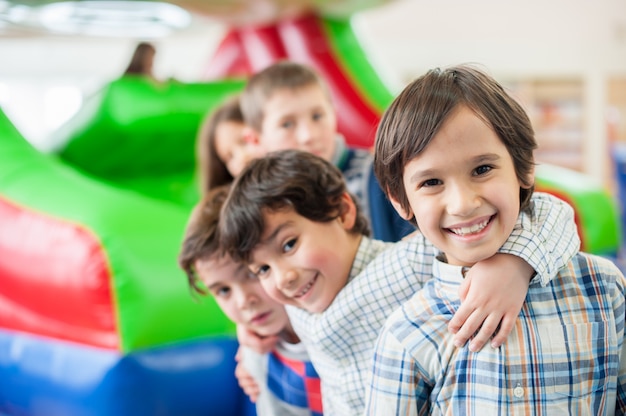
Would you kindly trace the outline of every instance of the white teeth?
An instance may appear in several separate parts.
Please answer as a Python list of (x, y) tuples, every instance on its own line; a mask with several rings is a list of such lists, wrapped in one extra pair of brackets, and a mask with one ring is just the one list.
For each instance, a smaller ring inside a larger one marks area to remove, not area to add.
[(481, 223), (475, 224), (469, 227), (451, 228), (450, 230), (454, 233), (458, 235), (463, 236), (470, 234), (475, 233), (485, 228), (486, 226), (489, 222), (489, 220), (488, 219)]
[(315, 280), (314, 278), (313, 280), (308, 283), (302, 290), (302, 291), (298, 293), (293, 297), (300, 297), (305, 295), (310, 289), (312, 287)]

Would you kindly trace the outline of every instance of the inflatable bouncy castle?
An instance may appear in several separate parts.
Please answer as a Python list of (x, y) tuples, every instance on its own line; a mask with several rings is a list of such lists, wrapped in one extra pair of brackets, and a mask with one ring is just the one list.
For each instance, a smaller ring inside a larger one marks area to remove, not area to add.
[(182, 230), (187, 220), (187, 210), (175, 204), (116, 187), (88, 176), (53, 156), (40, 154), (25, 141), (2, 114), (0, 120), (0, 354), (0, 413), (14, 415), (105, 415), (208, 414), (241, 415), (246, 402), (233, 377), (235, 345), (232, 325), (210, 299), (194, 301), (189, 294), (185, 278), (177, 268), (176, 259)]
[[(287, 58), (312, 65), (328, 80), (339, 116), (339, 128), (352, 146), (371, 147), (379, 116), (393, 97), (362, 50), (349, 19), (336, 19), (308, 12), (263, 25), (235, 27), (227, 33), (205, 73), (206, 81), (192, 84), (170, 82), (157, 86), (142, 79), (122, 78), (107, 85), (89, 99), (78, 114), (54, 134), (58, 149), (52, 154), (41, 154), (27, 142), (2, 112), (0, 118), (0, 414), (53, 416), (148, 415), (248, 415), (253, 410), (234, 380), (234, 356), (237, 346), (233, 326), (210, 298), (193, 299), (176, 261), (184, 227), (198, 195), (194, 150), (197, 131), (203, 115), (229, 95), (241, 90), (246, 75), (276, 60)], [(556, 167), (540, 167), (537, 173), (538, 189), (554, 193), (574, 205), (584, 250), (614, 257), (619, 247), (619, 218), (612, 198), (586, 176)]]

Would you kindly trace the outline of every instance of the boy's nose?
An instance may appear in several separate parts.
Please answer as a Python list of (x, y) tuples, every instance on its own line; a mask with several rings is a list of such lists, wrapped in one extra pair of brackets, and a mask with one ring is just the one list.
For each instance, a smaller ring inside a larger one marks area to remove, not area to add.
[(471, 186), (461, 185), (449, 186), (447, 200), (447, 212), (451, 215), (461, 217), (465, 217), (471, 215), (475, 209), (480, 206), (480, 198), (478, 193)]
[(309, 122), (303, 122), (298, 130), (297, 139), (300, 144), (305, 144), (310, 142), (314, 139), (316, 134), (314, 126)]
[(256, 305), (258, 301), (258, 296), (252, 291), (240, 291), (237, 295), (237, 304), (240, 309), (244, 309), (252, 307)]
[(279, 277), (277, 280), (277, 286), (279, 290), (283, 291), (289, 291), (294, 289), (298, 278), (298, 273), (291, 269), (287, 269), (279, 273)]

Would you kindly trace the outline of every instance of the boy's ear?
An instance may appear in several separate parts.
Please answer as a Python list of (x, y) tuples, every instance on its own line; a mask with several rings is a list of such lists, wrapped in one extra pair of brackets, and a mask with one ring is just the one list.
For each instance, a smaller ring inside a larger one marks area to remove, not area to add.
[(249, 144), (255, 145), (259, 145), (260, 143), (260, 138), (258, 132), (252, 128), (248, 126), (244, 126), (242, 133), (245, 141)]
[(352, 230), (356, 222), (357, 216), (357, 210), (356, 205), (353, 199), (348, 192), (344, 192), (342, 196), (342, 204), (345, 208), (339, 217), (341, 223), (346, 230)]
[(398, 200), (388, 194), (389, 199), (392, 205), (399, 215), (399, 216), (408, 221), (412, 220), (414, 216), (413, 212), (412, 211), (408, 211), (408, 212), (403, 209), (402, 206)]

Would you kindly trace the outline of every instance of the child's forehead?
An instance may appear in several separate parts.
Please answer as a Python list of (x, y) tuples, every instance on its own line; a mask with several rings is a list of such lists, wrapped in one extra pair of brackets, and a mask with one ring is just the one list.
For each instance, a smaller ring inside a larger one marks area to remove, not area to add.
[(223, 283), (235, 283), (240, 280), (242, 276), (246, 276), (248, 273), (247, 267), (241, 263), (237, 263), (228, 256), (219, 256), (215, 255), (197, 259), (194, 265), (199, 278), (206, 284), (218, 282)]
[(269, 101), (273, 99), (280, 98), (287, 99), (295, 97), (299, 97), (306, 94), (311, 95), (321, 93), (325, 100), (330, 101), (330, 96), (328, 95), (326, 90), (323, 86), (316, 82), (311, 82), (306, 84), (290, 86), (288, 85), (279, 86), (268, 92), (264, 106)]
[(263, 230), (262, 235), (266, 235), (275, 231), (276, 228), (283, 227), (294, 221), (296, 219), (303, 218), (290, 204), (279, 208), (271, 209), (273, 208), (265, 208), (261, 210), (261, 213), (263, 221)]
[(255, 247), (253, 251), (256, 251), (269, 245), (283, 232), (289, 230), (301, 221), (306, 220), (306, 218), (297, 213), (295, 209), (292, 206), (288, 205), (277, 209), (266, 208), (261, 211), (263, 219), (263, 227), (260, 240)]
[(297, 216), (301, 216), (296, 210), (294, 206), (292, 201), (287, 199), (283, 199), (282, 201), (278, 202), (273, 201), (267, 204), (263, 204), (260, 208), (260, 213), (264, 222), (275, 219), (293, 215)]

